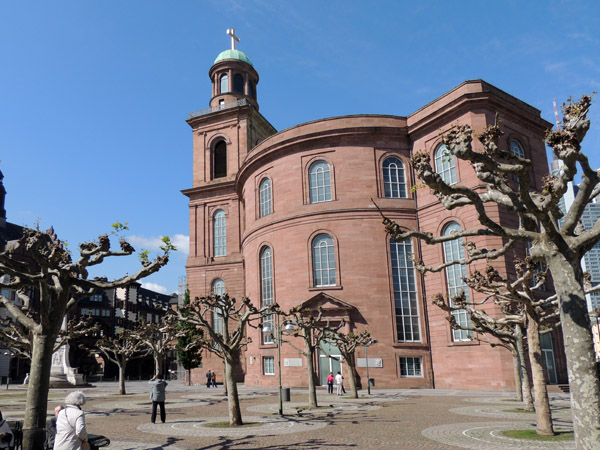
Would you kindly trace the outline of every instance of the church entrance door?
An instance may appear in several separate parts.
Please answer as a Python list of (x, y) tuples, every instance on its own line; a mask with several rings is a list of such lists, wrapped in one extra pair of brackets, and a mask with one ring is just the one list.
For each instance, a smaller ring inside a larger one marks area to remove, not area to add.
[(331, 371), (335, 375), (339, 371), (343, 375), (341, 359), (340, 353), (337, 347), (331, 343), (324, 341), (321, 344), (319, 351), (319, 377), (320, 385), (326, 385), (328, 375)]

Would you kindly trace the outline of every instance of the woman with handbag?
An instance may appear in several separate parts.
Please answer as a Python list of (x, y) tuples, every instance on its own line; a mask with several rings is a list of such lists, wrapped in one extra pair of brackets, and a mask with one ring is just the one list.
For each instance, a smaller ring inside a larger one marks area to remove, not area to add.
[(82, 391), (75, 391), (68, 394), (64, 401), (66, 406), (59, 411), (56, 422), (56, 433), (53, 450), (90, 450), (90, 445), (87, 434), (84, 414), (80, 407), (88, 401)]

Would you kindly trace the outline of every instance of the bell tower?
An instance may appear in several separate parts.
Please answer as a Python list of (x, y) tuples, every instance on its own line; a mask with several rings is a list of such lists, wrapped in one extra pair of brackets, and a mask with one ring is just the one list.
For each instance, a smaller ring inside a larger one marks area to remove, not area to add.
[(259, 79), (258, 74), (254, 68), (252, 63), (245, 53), (235, 48), (235, 44), (241, 40), (235, 35), (235, 29), (232, 28), (227, 30), (227, 34), (231, 37), (231, 48), (220, 53), (215, 60), (213, 65), (209, 71), (209, 75), (212, 82), (212, 97), (210, 101), (210, 107), (216, 107), (240, 100), (245, 100), (254, 106), (258, 111), (259, 107), (257, 101), (256, 89)]
[[(277, 131), (259, 111), (256, 92), (259, 76), (248, 56), (234, 47), (239, 40), (233, 28), (226, 32), (231, 37), (231, 48), (219, 53), (209, 71), (212, 90), (208, 108), (190, 113), (188, 120), (193, 136), (193, 174), (192, 187), (181, 192), (189, 198), (190, 228), (190, 251), (186, 268), (191, 298), (224, 292), (239, 299), (245, 294), (244, 264), (241, 249), (241, 243), (244, 231), (243, 210), (244, 206), (236, 192), (236, 174), (255, 145)], [(216, 369), (223, 366), (217, 362), (210, 364), (211, 358), (207, 355), (207, 364)]]

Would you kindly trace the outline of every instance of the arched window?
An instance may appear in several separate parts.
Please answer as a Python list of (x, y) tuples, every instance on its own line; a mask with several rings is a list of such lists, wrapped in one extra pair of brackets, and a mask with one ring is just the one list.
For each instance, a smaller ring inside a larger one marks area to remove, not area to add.
[(249, 92), (251, 98), (256, 99), (256, 91), (254, 83), (251, 81), (249, 81)]
[[(223, 318), (222, 311), (218, 308), (214, 308), (212, 314), (212, 318), (213, 330), (217, 333), (223, 334)], [(225, 295), (225, 282), (221, 279), (216, 279), (212, 284), (212, 294), (217, 295)]]
[[(463, 292), (468, 302), (469, 298), (469, 290), (463, 278), (467, 276), (466, 267), (464, 264), (456, 264), (446, 267), (446, 279), (448, 298), (452, 307), (454, 297)], [(464, 259), (465, 256), (462, 237), (453, 240), (444, 242), (443, 246), (444, 250), (444, 261), (449, 262)], [(471, 322), (468, 314), (466, 310), (462, 309), (452, 312), (456, 322), (459, 326), (470, 327)], [(453, 341), (469, 341), (473, 336), (473, 332), (459, 329), (452, 329)], [(460, 225), (455, 222), (452, 222), (443, 229), (443, 236), (448, 236), (461, 231)]]
[(229, 81), (228, 74), (222, 74), (220, 78), (220, 92), (221, 94), (229, 92)]
[(314, 287), (329, 286), (336, 286), (336, 270), (334, 248), (334, 242), (331, 236), (324, 234), (320, 234), (314, 238), (312, 245), (313, 279), (314, 283)]
[[(273, 304), (273, 275), (272, 252), (271, 248), (265, 245), (260, 252), (260, 271), (261, 293), (261, 306), (268, 306)], [(274, 323), (272, 313), (263, 317), (263, 327), (269, 327), (273, 330)], [(271, 335), (263, 335), (263, 343), (273, 343), (272, 333)]]
[(233, 79), (233, 90), (234, 92), (244, 94), (244, 79), (242, 75), (238, 73), (235, 73)]
[(330, 201), (332, 200), (331, 191), (331, 183), (330, 166), (326, 161), (320, 160), (312, 164), (309, 169), (309, 179), (310, 203), (316, 203)]
[(407, 196), (404, 166), (401, 160), (396, 157), (389, 157), (384, 161), (383, 166), (384, 193), (386, 198), (406, 198)]
[(450, 152), (444, 144), (440, 144), (437, 148), (434, 155), (435, 163), (435, 168), (436, 172), (440, 175), (443, 181), (448, 184), (455, 184), (457, 180), (455, 165), (455, 157)]
[(219, 210), (215, 212), (213, 220), (213, 233), (214, 231), (213, 240), (214, 256), (217, 257), (226, 255), (226, 216), (223, 210), (219, 209)]
[(271, 185), (271, 181), (269, 178), (265, 178), (260, 182), (259, 189), (259, 217), (263, 217), (272, 213), (272, 204)]
[(390, 248), (394, 295), (394, 303), (395, 309), (397, 338), (398, 342), (420, 342), (420, 337), (419, 316), (417, 298), (417, 294), (413, 258), (412, 244), (410, 240), (406, 240), (398, 242), (390, 238)]
[(510, 150), (513, 155), (521, 158), (525, 158), (525, 153), (523, 149), (519, 143), (515, 140), (511, 140), (510, 143)]
[(225, 141), (220, 141), (214, 146), (213, 163), (213, 177), (214, 179), (228, 176), (227, 175), (227, 146)]

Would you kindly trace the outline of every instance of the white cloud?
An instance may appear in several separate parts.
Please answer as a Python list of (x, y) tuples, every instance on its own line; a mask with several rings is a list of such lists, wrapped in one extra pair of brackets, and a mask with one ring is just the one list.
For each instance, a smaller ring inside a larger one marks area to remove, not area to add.
[(156, 283), (142, 283), (142, 287), (150, 290), (164, 294), (168, 294), (168, 289), (165, 287)]
[[(127, 240), (139, 250), (143, 249), (153, 251), (158, 251), (163, 244), (162, 240), (162, 236), (152, 237), (148, 237), (135, 235), (127, 236)], [(180, 252), (186, 255), (189, 254), (189, 236), (181, 234), (175, 234), (171, 239), (172, 243), (176, 246), (178, 252)]]

